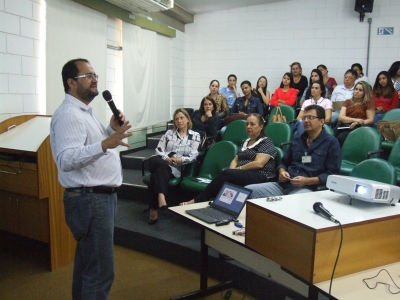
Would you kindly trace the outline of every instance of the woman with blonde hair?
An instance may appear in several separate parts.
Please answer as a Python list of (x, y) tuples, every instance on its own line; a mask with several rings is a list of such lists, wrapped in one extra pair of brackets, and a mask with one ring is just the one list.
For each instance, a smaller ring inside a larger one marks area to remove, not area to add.
[(151, 157), (149, 161), (150, 181), (148, 188), (149, 194), (149, 204), (150, 214), (148, 222), (151, 226), (158, 221), (158, 210), (167, 210), (166, 196), (168, 192), (168, 184), (169, 180), (175, 177), (179, 177), (181, 172), (181, 163), (195, 160), (198, 154), (198, 149), (200, 142), (200, 134), (192, 130), (192, 122), (189, 115), (185, 109), (180, 108), (173, 113), (174, 128), (167, 131), (161, 138), (156, 149), (156, 155)]
[[(352, 99), (346, 100), (343, 104), (339, 116), (338, 128), (335, 129), (335, 135), (340, 143), (341, 147), (350, 131), (361, 126), (372, 126), (374, 121), (375, 113), (375, 107), (374, 102), (372, 99), (370, 84), (364, 81), (360, 81), (354, 85), (354, 91)], [(344, 129), (337, 129), (341, 127)]]

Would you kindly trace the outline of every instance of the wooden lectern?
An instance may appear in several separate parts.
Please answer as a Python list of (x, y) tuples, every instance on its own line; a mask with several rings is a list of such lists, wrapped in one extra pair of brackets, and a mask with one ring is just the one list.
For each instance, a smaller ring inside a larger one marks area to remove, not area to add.
[(12, 233), (47, 243), (50, 251), (50, 269), (53, 270), (64, 266), (73, 261), (76, 243), (65, 222), (63, 199), (63, 188), (58, 182), (57, 169), (50, 149), (50, 116), (28, 115), (23, 115), (8, 119), (0, 123), (0, 229)]

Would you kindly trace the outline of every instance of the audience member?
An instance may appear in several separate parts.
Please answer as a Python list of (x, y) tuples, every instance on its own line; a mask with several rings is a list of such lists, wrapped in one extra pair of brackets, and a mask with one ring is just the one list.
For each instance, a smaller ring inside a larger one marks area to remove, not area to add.
[(344, 101), (353, 97), (354, 85), (357, 77), (357, 73), (354, 70), (350, 69), (345, 72), (344, 77), (344, 84), (338, 85), (334, 90), (331, 96), (332, 106), (333, 104), (332, 111), (332, 117), (331, 122), (334, 127), (337, 122), (339, 115), (341, 107)]
[(240, 97), (240, 93), (237, 90), (236, 85), (237, 81), (237, 77), (233, 74), (230, 74), (228, 77), (228, 86), (223, 88), (219, 91), (221, 93), (220, 94), (224, 95), (227, 101), (228, 107), (231, 108), (233, 104), (238, 97)]
[[(374, 103), (372, 99), (371, 91), (369, 83), (364, 81), (360, 81), (355, 84), (353, 98), (344, 102), (340, 112), (339, 119), (338, 128), (335, 128), (335, 135), (339, 142), (341, 147), (350, 131), (361, 126), (369, 125), (370, 127), (374, 123), (375, 108)], [(345, 127), (347, 128), (339, 129), (341, 127)]]
[(302, 106), (299, 114), (296, 119), (298, 120), (295, 124), (293, 128), (294, 136), (298, 136), (304, 133), (304, 126), (302, 122), (302, 118), (304, 115), (305, 108), (311, 105), (318, 105), (324, 108), (325, 112), (325, 123), (330, 123), (331, 119), (332, 111), (332, 102), (328, 99), (324, 97), (326, 92), (323, 84), (320, 80), (312, 83), (311, 88), (311, 98), (305, 101)]
[(214, 100), (216, 105), (214, 108), (216, 114), (221, 118), (222, 118), (228, 115), (228, 110), (229, 110), (227, 102), (226, 97), (218, 92), (220, 84), (218, 80), (215, 79), (210, 82), (209, 88), (210, 92), (208, 95), (210, 97)]
[(250, 82), (246, 80), (241, 83), (241, 88), (244, 95), (243, 97), (240, 97), (236, 99), (231, 109), (231, 114), (235, 114), (237, 113), (245, 115), (248, 115), (252, 113), (257, 113), (261, 115), (263, 115), (263, 108), (258, 98), (254, 97), (252, 91), (251, 83)]
[[(95, 115), (90, 105), (98, 93), (98, 76), (87, 59), (75, 59), (67, 62), (62, 69), (62, 77), (65, 94), (65, 99), (52, 116), (50, 130), (50, 141), (52, 153), (58, 169), (58, 180), (65, 189), (63, 200), (65, 215), (65, 220), (76, 241), (76, 246), (72, 285), (72, 299), (107, 299), (114, 279), (114, 229), (117, 207), (117, 190), (122, 182), (122, 172), (119, 152), (115, 148), (119, 146), (130, 146), (123, 140), (133, 135), (128, 130), (132, 127), (119, 110), (119, 116), (122, 124), (112, 115), (109, 124), (106, 128)], [(64, 238), (57, 236), (60, 241)], [(55, 174), (42, 174), (48, 176)]]
[(263, 108), (263, 116), (268, 116), (269, 114), (270, 94), (271, 93), (267, 90), (267, 86), (268, 82), (266, 76), (262, 76), (258, 79), (255, 90), (254, 88), (253, 90), (253, 94), (260, 99), (260, 103), (262, 104)]
[(357, 76), (356, 83), (360, 81), (364, 81), (368, 83), (369, 83), (368, 77), (364, 75), (362, 65), (358, 63), (354, 63), (353, 65), (352, 63), (351, 69), (352, 69), (357, 72)]
[(198, 154), (198, 150), (200, 141), (200, 134), (191, 130), (192, 126), (192, 122), (186, 110), (184, 109), (178, 109), (173, 113), (174, 126), (174, 130), (168, 130), (161, 138), (156, 149), (156, 155), (151, 157), (149, 161), (150, 183), (148, 187), (149, 195), (149, 200), (150, 216), (148, 222), (151, 226), (158, 221), (158, 210), (167, 210), (166, 196), (168, 192), (168, 183), (170, 179), (181, 176), (181, 166), (183, 162), (189, 162), (195, 160)]
[(216, 105), (215, 101), (209, 96), (207, 96), (202, 99), (199, 110), (194, 111), (191, 117), (193, 124), (193, 130), (200, 133), (201, 136), (203, 132), (208, 136), (216, 136), (218, 130), (220, 126), (220, 119), (216, 112), (216, 108), (215, 110)]
[(390, 74), (395, 90), (398, 92), (400, 98), (400, 61), (397, 61), (393, 63), (388, 71), (389, 75)]
[(308, 85), (307, 78), (303, 75), (302, 74), (302, 68), (300, 63), (299, 62), (295, 62), (290, 65), (291, 69), (291, 73), (293, 76), (293, 88), (297, 90), (297, 97), (300, 98), (303, 94), (305, 89)]
[(297, 93), (296, 89), (293, 88), (293, 78), (292, 74), (287, 72), (284, 75), (281, 82), (280, 87), (276, 89), (272, 97), (271, 98), (270, 104), (273, 108), (282, 104), (292, 106), (294, 105), (296, 101)]
[(376, 123), (381, 120), (385, 112), (389, 111), (393, 109), (398, 108), (399, 104), (399, 97), (398, 93), (394, 88), (392, 81), (391, 81), (389, 73), (385, 71), (381, 71), (377, 76), (373, 87), (372, 94), (375, 105), (375, 110), (374, 127), (376, 127)]
[(323, 78), (323, 82), (328, 91), (328, 93), (325, 97), (330, 99), (333, 91), (337, 85), (337, 83), (335, 79), (333, 77), (329, 77), (328, 72), (328, 70), (326, 66), (322, 64), (321, 64), (316, 67), (321, 71)]
[[(321, 71), (317, 69), (313, 69), (311, 72), (310, 78), (309, 81), (309, 86), (305, 89), (303, 94), (300, 100), (299, 105), (301, 106), (304, 102), (306, 99), (310, 99), (311, 97), (311, 87), (313, 82), (317, 82), (318, 81), (323, 82), (323, 79)], [(323, 94), (327, 95), (328, 93), (327, 89), (325, 87), (326, 92)]]
[(191, 203), (208, 201), (217, 195), (220, 189), (225, 182), (229, 182), (237, 185), (244, 186), (251, 183), (261, 183), (266, 182), (267, 177), (274, 174), (276, 150), (270, 138), (266, 137), (264, 131), (265, 122), (262, 116), (258, 114), (252, 113), (247, 117), (246, 124), (246, 131), (249, 137), (243, 143), (238, 153), (230, 164), (229, 168), (224, 170), (214, 179), (206, 187), (200, 194), (190, 201), (180, 203), (180, 205), (193, 204)]
[(340, 173), (341, 159), (341, 150), (338, 142), (336, 138), (326, 133), (323, 127), (325, 116), (325, 111), (323, 107), (316, 105), (310, 105), (305, 108), (303, 117), (305, 132), (300, 136), (293, 138), (290, 146), (277, 169), (277, 173), (280, 181), (249, 185), (246, 187), (252, 190), (251, 198), (258, 198), (310, 192), (316, 190), (319, 184), (325, 185), (328, 175)]

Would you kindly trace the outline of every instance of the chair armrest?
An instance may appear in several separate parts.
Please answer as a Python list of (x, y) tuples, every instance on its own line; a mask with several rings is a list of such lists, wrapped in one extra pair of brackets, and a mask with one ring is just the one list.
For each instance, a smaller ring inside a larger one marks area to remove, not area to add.
[(319, 191), (328, 190), (328, 187), (327, 189), (326, 185), (321, 184), (317, 186), (316, 191)]
[(148, 163), (148, 162), (151, 157), (147, 157), (149, 158), (144, 158), (142, 161), (142, 177), (145, 176), (145, 168)]
[(285, 142), (281, 143), (279, 147), (280, 147), (282, 150), (284, 146), (292, 144), (291, 143), (291, 141), (287, 141), (289, 142)]
[(382, 150), (372, 150), (374, 151), (369, 151), (367, 154), (367, 156), (368, 160), (371, 156), (371, 155), (379, 153), (381, 153), (384, 151)]

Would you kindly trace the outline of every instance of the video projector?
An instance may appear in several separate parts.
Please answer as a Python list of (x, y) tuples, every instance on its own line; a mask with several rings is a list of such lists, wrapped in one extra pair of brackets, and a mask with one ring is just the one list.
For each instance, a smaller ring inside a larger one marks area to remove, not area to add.
[(327, 188), (335, 192), (342, 194), (347, 195), (352, 198), (364, 201), (375, 203), (395, 204), (395, 203), (399, 202), (400, 196), (400, 187), (388, 184), (370, 180), (347, 176), (337, 175), (329, 175), (327, 179)]

